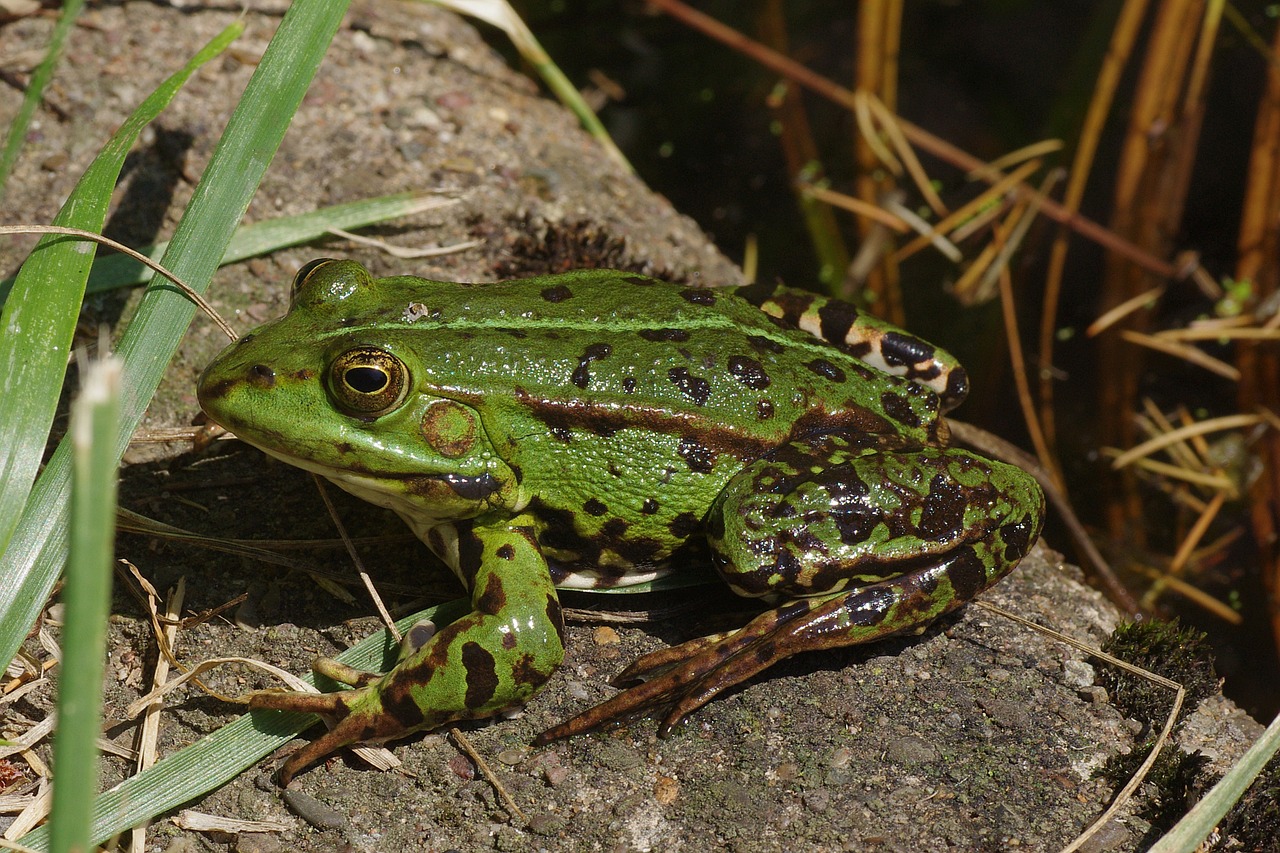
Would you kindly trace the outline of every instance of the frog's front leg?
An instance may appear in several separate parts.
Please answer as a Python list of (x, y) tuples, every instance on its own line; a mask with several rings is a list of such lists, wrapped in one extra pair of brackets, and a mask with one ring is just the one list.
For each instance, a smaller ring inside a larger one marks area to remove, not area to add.
[(351, 690), (324, 694), (264, 691), (251, 697), (250, 707), (316, 713), (340, 720), (327, 734), (293, 754), (279, 771), (279, 784), (286, 786), (296, 772), (347, 744), (364, 741), (383, 741), (458, 720), (483, 718), (525, 703), (557, 669), (563, 658), (563, 623), (559, 602), (529, 518), (523, 517), (492, 526), (474, 522), (456, 522), (458, 571), (470, 589), (473, 612), (428, 636), (407, 635), (400, 661), (381, 678), (328, 661), (317, 661), (316, 670), (346, 683), (363, 685)]
[(654, 707), (666, 707), (661, 734), (720, 692), (798, 652), (857, 644), (922, 627), (978, 595), (1008, 573), (1027, 552), (1040, 531), (1044, 498), (1034, 479), (1019, 469), (953, 449), (890, 450), (877, 446), (874, 437), (827, 435), (796, 442), (747, 467), (727, 485), (709, 515), (710, 539), (720, 572), (739, 595), (776, 598), (784, 602), (736, 632), (697, 640), (641, 658), (618, 677), (619, 684), (649, 678), (593, 709), (538, 736), (540, 743), (587, 731), (619, 716)]

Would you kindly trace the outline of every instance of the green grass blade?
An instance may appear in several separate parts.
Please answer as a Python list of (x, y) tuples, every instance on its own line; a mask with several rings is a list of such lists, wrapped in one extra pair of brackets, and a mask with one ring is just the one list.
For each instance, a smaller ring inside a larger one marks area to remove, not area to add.
[(111, 359), (91, 365), (80, 397), (73, 406), (71, 433), (75, 457), (71, 511), (74, 531), (64, 590), (65, 613), (58, 695), (58, 723), (54, 746), (54, 766), (59, 769), (54, 782), (51, 818), (51, 846), (54, 852), (89, 850), (90, 812), (97, 789), (99, 755), (96, 743), (101, 727), (102, 683), (111, 590), (117, 462), (113, 454), (118, 416), (119, 362)]
[[(298, 0), (287, 11), (230, 120), (165, 256), (166, 264), (194, 287), (205, 289), (233, 233), (306, 90), (348, 6), (338, 0)], [(63, 441), (39, 477), (0, 566), (0, 660), (10, 661), (54, 583), (66, 557), (70, 465), (68, 445)], [(123, 363), (120, 436), (113, 452), (120, 458), (194, 312), (186, 298), (162, 285), (151, 285), (116, 350)]]
[[(99, 796), (93, 807), (90, 843), (98, 843), (149, 818), (172, 809), (230, 780), (313, 724), (316, 716), (272, 711), (246, 714)], [(392, 661), (396, 646), (388, 631), (372, 635), (336, 658), (359, 669), (384, 670)], [(470, 611), (470, 603), (464, 598), (420, 612), (396, 623), (403, 633), (421, 619), (432, 619), (439, 628)], [(42, 827), (22, 837), (21, 843), (41, 852), (49, 849), (48, 829)], [(310, 675), (304, 679), (314, 684)]]
[[(0, 375), (5, 379), (0, 397), (0, 552), (4, 551), (23, 510), (43, 454), (66, 371), (68, 353), (93, 255), (93, 245), (50, 235), (41, 240), (17, 276), (14, 290), (0, 315)], [(185, 68), (165, 81), (127, 120), (103, 148), (73, 190), (53, 224), (95, 231), (102, 229), (114, 185), (125, 157), (140, 132), (168, 103), (196, 69), (223, 50), (243, 29), (241, 25), (229, 28), (200, 52)], [(3, 590), (10, 579), (7, 572), (0, 582), (0, 613), (4, 613)], [(19, 624), (11, 628), (22, 633), (26, 628)]]
[(62, 55), (66, 41), (84, 4), (84, 0), (64, 0), (63, 9), (51, 35), (49, 44), (44, 57), (33, 73), (24, 93), (23, 101), (9, 129), (3, 149), (0, 153), (0, 199), (4, 198), (4, 188), (21, 151), (27, 131), (39, 105), (44, 91)]
[[(237, 228), (221, 262), (226, 264), (267, 253), (285, 247), (307, 243), (325, 235), (332, 228), (351, 230), (425, 210), (439, 202), (439, 194), (427, 191), (401, 193), (322, 208), (303, 214), (266, 220)], [(87, 292), (96, 292), (143, 282), (150, 279), (152, 271), (127, 256), (111, 255), (97, 260), (89, 278)], [(167, 248), (168, 242), (141, 251), (151, 257), (159, 257)]]
[[(238, 227), (220, 263), (226, 264), (268, 253), (274, 250), (315, 240), (334, 228), (351, 230), (429, 209), (442, 202), (439, 193), (420, 191), (400, 193), (331, 206), (298, 215), (274, 218)], [(112, 254), (96, 259), (88, 279), (86, 294), (146, 283), (152, 278), (153, 271), (126, 255)], [(159, 259), (170, 245), (167, 241), (137, 250), (151, 259)], [(13, 279), (0, 280), (0, 306), (4, 302), (13, 283)]]
[(1164, 836), (1150, 849), (1150, 853), (1189, 853), (1196, 851), (1213, 830), (1220, 823), (1231, 807), (1237, 803), (1280, 749), (1280, 716), (1276, 716), (1262, 735), (1230, 769), (1218, 783)]

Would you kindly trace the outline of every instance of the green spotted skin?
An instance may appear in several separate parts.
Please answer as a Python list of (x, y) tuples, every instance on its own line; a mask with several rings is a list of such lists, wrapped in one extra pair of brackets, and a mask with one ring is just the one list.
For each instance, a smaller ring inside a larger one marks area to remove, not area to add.
[(539, 737), (544, 741), (585, 731), (638, 709), (665, 708), (664, 732), (713, 695), (793, 653), (866, 641), (920, 627), (977, 595), (1013, 568), (1039, 534), (1043, 512), (1041, 491), (1023, 471), (948, 447), (943, 413), (964, 399), (965, 372), (945, 353), (844, 303), (782, 288), (697, 289), (623, 272), (594, 270), (491, 284), (458, 284), (405, 276), (376, 279), (355, 262), (322, 260), (304, 266), (294, 281), (290, 311), (232, 345), (211, 363), (198, 383), (199, 402), (212, 419), (267, 453), (324, 476), (351, 493), (396, 511), (457, 574), (470, 594), (472, 614), (435, 632), (411, 631), (395, 669), (381, 678), (322, 661), (317, 667), (355, 688), (334, 694), (264, 693), (255, 706), (328, 713), (342, 722), (284, 765), (280, 781), (345, 743), (386, 738), (521, 706), (552, 675), (564, 656), (557, 588), (627, 587), (709, 559), (734, 592), (777, 605), (743, 629), (642, 658), (619, 678), (645, 681)]

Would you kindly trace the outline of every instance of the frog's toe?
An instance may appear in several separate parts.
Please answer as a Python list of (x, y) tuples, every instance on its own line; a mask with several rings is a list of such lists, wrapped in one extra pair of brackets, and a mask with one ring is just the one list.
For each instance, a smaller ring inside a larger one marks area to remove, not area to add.
[[(607, 724), (656, 708), (665, 708), (658, 735), (666, 737), (682, 719), (726, 689), (760, 672), (780, 658), (768, 644), (762, 645), (754, 623), (741, 631), (697, 639), (644, 656), (625, 669), (613, 682), (621, 684), (647, 679), (623, 690), (608, 700), (538, 735), (535, 741), (538, 745), (595, 730)], [(776, 620), (770, 617), (768, 629), (776, 627)]]
[(407, 734), (412, 729), (389, 713), (372, 713), (368, 707), (360, 707), (370, 691), (364, 689), (325, 693), (308, 693), (289, 691), (259, 691), (250, 697), (249, 708), (318, 714), (330, 728), (326, 734), (302, 747), (290, 755), (278, 772), (277, 781), (281, 787), (287, 787), (294, 776), (300, 771), (348, 745), (363, 742), (380, 742)]

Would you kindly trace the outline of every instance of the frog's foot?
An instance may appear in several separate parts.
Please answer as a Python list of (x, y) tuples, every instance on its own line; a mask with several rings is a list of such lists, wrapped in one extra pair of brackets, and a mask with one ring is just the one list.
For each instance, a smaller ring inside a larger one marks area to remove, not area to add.
[(312, 665), (315, 671), (346, 684), (360, 685), (355, 689), (329, 693), (315, 693), (291, 691), (260, 691), (249, 697), (250, 710), (261, 709), (316, 714), (331, 728), (325, 735), (294, 752), (279, 770), (277, 778), (280, 785), (285, 788), (299, 771), (350, 744), (361, 742), (377, 743), (409, 734), (421, 725), (420, 717), (405, 722), (383, 709), (377, 685), (383, 676), (358, 670), (328, 659), (319, 659)]

